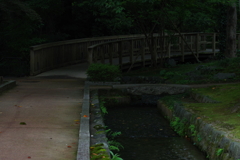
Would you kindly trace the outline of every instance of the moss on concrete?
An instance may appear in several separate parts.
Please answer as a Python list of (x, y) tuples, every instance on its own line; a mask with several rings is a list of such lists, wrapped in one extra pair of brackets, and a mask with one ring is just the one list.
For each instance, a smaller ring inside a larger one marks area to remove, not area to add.
[(185, 102), (184, 105), (187, 109), (192, 111), (197, 114), (203, 119), (207, 122), (212, 124), (218, 129), (228, 132), (229, 137), (230, 137), (236, 140), (236, 141), (240, 141), (240, 87), (240, 83), (238, 84), (230, 84), (214, 86), (209, 87), (205, 88), (192, 89), (192, 92), (201, 94), (209, 97), (214, 100), (220, 102), (218, 103), (193, 103)]

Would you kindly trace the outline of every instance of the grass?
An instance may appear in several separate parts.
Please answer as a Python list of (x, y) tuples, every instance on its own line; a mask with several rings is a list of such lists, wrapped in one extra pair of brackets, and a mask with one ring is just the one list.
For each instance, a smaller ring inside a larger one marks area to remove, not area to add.
[(193, 92), (196, 92), (206, 96), (209, 96), (210, 98), (220, 102), (221, 103), (184, 103), (185, 106), (201, 116), (201, 118), (208, 122), (212, 124), (217, 128), (226, 132), (230, 133), (231, 137), (240, 140), (240, 124), (239, 126), (240, 116), (239, 118), (240, 107), (237, 111), (237, 109), (240, 104), (240, 83), (238, 84), (229, 84), (207, 87), (208, 88), (203, 88), (193, 89)]
[[(237, 58), (226, 59), (205, 63), (185, 64), (181, 64), (174, 67), (167, 68), (153, 67), (148, 67), (136, 70), (131, 71), (127, 73), (124, 73), (123, 76), (157, 76), (162, 78), (163, 80), (162, 84), (163, 83), (184, 84), (194, 84), (215, 83), (236, 82), (240, 82), (240, 59), (239, 57)], [(236, 77), (229, 79), (224, 80), (214, 79), (213, 76), (214, 75), (218, 73), (235, 73)], [(202, 65), (206, 67), (212, 67), (213, 69), (207, 72), (203, 71), (200, 71), (196, 70), (197, 67)], [(197, 75), (201, 76), (201, 78), (196, 78), (196, 80), (191, 80), (191, 76), (187, 75), (190, 71), (191, 72)]]

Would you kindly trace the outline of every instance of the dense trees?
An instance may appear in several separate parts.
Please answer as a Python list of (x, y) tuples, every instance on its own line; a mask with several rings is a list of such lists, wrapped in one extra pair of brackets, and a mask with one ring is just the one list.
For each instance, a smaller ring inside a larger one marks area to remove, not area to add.
[[(8, 57), (18, 57), (27, 62), (29, 57), (29, 46), (49, 42), (70, 39), (98, 36), (102, 36), (122, 34), (127, 34), (144, 33), (150, 46), (155, 44), (151, 44), (152, 33), (159, 33), (159, 35), (168, 34), (179, 31), (182, 32), (218, 32), (224, 35), (222, 39), (222, 50), (228, 58), (236, 56), (236, 50), (234, 50), (235, 39), (237, 4), (237, 0), (189, 0), (187, 1), (181, 0), (93, 0), (5, 0), (0, 0), (0, 51), (0, 72), (2, 73), (3, 64), (6, 66), (9, 63), (3, 63)], [(154, 52), (152, 47), (152, 56), (157, 56)]]

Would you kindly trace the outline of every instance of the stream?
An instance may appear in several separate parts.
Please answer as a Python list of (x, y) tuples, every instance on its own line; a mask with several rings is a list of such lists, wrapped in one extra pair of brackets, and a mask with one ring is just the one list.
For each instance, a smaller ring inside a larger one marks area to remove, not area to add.
[(160, 114), (157, 108), (156, 100), (152, 100), (152, 102), (149, 102), (150, 99), (159, 98), (159, 97), (142, 96), (141, 100), (137, 100), (129, 105), (118, 106), (114, 107), (115, 106), (108, 107), (108, 113), (104, 117), (104, 124), (114, 132), (121, 132), (122, 134), (114, 139), (122, 144), (124, 148), (117, 152), (123, 160), (206, 160), (204, 153), (203, 153), (187, 139), (180, 137), (174, 132), (170, 126), (168, 121)]

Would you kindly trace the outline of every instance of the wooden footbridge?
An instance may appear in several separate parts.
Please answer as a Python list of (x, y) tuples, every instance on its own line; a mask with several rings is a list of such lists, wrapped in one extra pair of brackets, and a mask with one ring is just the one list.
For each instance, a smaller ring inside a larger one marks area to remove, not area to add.
[[(148, 46), (147, 40), (144, 35), (128, 35), (114, 36), (91, 38), (77, 39), (44, 44), (33, 46), (31, 47), (30, 56), (30, 75), (35, 75), (55, 68), (83, 62), (96, 63), (108, 63), (118, 65), (122, 68), (125, 66), (132, 67), (136, 64), (143, 66), (146, 66), (149, 60), (153, 60), (157, 61), (162, 58), (181, 57), (181, 61), (184, 61), (187, 55), (193, 55), (198, 58), (200, 54), (211, 54), (214, 56), (219, 51), (218, 38), (218, 34), (214, 33), (181, 33), (183, 34), (166, 35), (163, 37), (158, 36), (158, 34), (154, 34), (153, 38), (150, 40), (154, 47), (154, 54), (150, 54), (150, 50)], [(238, 33), (237, 37), (238, 41), (237, 48), (240, 49), (240, 36)]]

